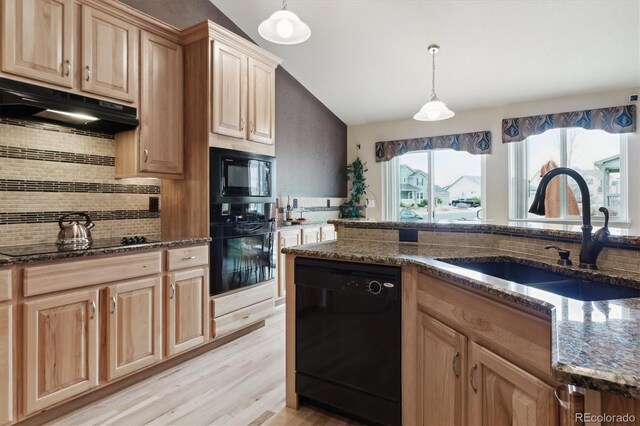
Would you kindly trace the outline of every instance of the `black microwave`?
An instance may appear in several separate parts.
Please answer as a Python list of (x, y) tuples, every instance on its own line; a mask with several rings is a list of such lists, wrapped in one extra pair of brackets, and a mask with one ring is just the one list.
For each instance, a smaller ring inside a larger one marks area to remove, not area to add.
[(275, 203), (275, 157), (219, 148), (210, 148), (210, 203)]

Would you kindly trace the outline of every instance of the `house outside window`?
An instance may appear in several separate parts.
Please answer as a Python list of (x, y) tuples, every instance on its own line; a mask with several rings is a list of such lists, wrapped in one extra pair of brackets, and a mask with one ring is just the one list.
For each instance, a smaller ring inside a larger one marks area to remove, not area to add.
[(581, 222), (582, 206), (582, 198), (576, 182), (565, 175), (560, 175), (549, 184), (546, 203), (547, 213), (545, 217), (534, 215), (528, 212), (542, 175), (555, 167), (568, 167), (576, 170), (585, 180), (589, 189), (591, 204), (590, 208), (592, 217), (603, 217), (598, 210), (601, 206), (608, 208), (613, 221), (627, 221), (627, 162), (626, 135), (611, 134), (598, 130), (588, 130), (577, 128), (548, 130), (543, 134), (532, 136), (521, 142), (514, 142), (509, 145), (510, 191), (510, 218), (517, 220), (570, 221)]
[(386, 211), (392, 213), (385, 216), (388, 220), (418, 221), (478, 220), (481, 213), (482, 187), (481, 170), (482, 156), (450, 150), (433, 150), (435, 151), (411, 152), (395, 158), (383, 165), (385, 175), (393, 174), (398, 183), (389, 190), (395, 194), (386, 200)]

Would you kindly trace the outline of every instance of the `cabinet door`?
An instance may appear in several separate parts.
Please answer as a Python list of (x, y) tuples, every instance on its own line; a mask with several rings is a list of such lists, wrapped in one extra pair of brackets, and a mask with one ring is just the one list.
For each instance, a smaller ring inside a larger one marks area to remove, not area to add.
[(140, 171), (174, 175), (182, 175), (183, 167), (183, 51), (181, 46), (157, 36), (146, 32), (142, 32), (141, 39), (141, 59), (142, 63), (141, 76), (140, 123), (139, 166)]
[(466, 421), (465, 417), (466, 401), (465, 397), (466, 377), (466, 356), (467, 338), (425, 314), (419, 314), (417, 345), (418, 356), (417, 363), (417, 417), (419, 425), (464, 425)]
[(544, 425), (557, 424), (558, 420), (556, 407), (552, 388), (537, 378), (519, 368), (490, 351), (474, 343), (470, 343), (469, 362), (468, 364), (470, 387), (468, 391), (469, 415), (469, 424), (478, 425)]
[(212, 111), (212, 131), (219, 134), (244, 139), (245, 135), (247, 103), (247, 59), (246, 55), (235, 49), (217, 41), (213, 41), (213, 71), (212, 98), (213, 102)]
[(162, 277), (151, 278), (122, 283), (109, 286), (107, 292), (109, 308), (108, 331), (108, 380), (112, 380), (157, 362), (161, 359), (161, 312), (162, 304), (161, 293)]
[(85, 91), (127, 101), (134, 101), (137, 87), (138, 55), (138, 29), (132, 25), (124, 22), (102, 12), (83, 5), (82, 10), (82, 54), (81, 89)]
[(302, 243), (305, 244), (316, 243), (320, 241), (320, 228), (303, 228), (302, 231)]
[(5, 306), (0, 306), (0, 426), (12, 422), (14, 415), (13, 411), (14, 409), (13, 402), (14, 398), (13, 393), (13, 318), (12, 316), (13, 308), (10, 304)]
[(172, 355), (182, 352), (202, 344), (208, 340), (209, 334), (209, 317), (208, 313), (209, 289), (208, 268), (201, 268), (172, 273), (168, 275), (167, 300), (167, 354)]
[(81, 291), (24, 302), (24, 351), (26, 355), (23, 366), (24, 388), (24, 413), (30, 414), (88, 390), (98, 385), (98, 354), (99, 338), (98, 289)]
[(248, 115), (249, 124), (248, 133), (248, 139), (252, 141), (268, 144), (273, 144), (275, 136), (275, 69), (259, 61), (249, 57), (248, 60)]
[(277, 297), (285, 297), (286, 279), (286, 264), (285, 260), (287, 256), (281, 253), (282, 248), (292, 247), (300, 245), (301, 236), (301, 232), (280, 232), (278, 240), (278, 276)]
[(322, 227), (321, 228), (321, 241), (328, 241), (335, 240), (337, 237), (336, 233), (335, 228), (334, 226), (324, 226)]
[(72, 87), (73, 83), (73, 0), (2, 0), (2, 71), (66, 87)]

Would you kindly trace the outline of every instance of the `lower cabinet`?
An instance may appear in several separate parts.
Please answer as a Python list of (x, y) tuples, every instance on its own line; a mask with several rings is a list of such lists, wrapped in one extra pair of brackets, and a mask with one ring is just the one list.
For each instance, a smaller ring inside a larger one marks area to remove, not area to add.
[(26, 301), (23, 308), (24, 318), (24, 360), (23, 364), (24, 414), (30, 414), (81, 393), (98, 385), (99, 314), (98, 309), (98, 289), (91, 289)]
[(554, 389), (542, 381), (488, 350), (475, 343), (471, 343), (469, 353), (469, 379), (470, 383), (469, 398), (469, 424), (476, 425), (546, 425), (557, 424), (558, 418), (554, 394)]
[(292, 247), (300, 245), (301, 237), (301, 233), (298, 231), (288, 232), (284, 231), (280, 231), (278, 240), (277, 253), (278, 262), (277, 267), (277, 292), (276, 297), (281, 298), (285, 296), (286, 278), (285, 261), (286, 255), (281, 253), (282, 249), (289, 247)]
[(204, 343), (208, 340), (209, 332), (209, 317), (208, 313), (209, 289), (208, 268), (199, 268), (170, 273), (167, 280), (166, 297), (167, 314), (166, 323), (166, 351), (169, 356), (185, 351)]
[(107, 290), (107, 301), (109, 305), (109, 311), (107, 325), (108, 347), (107, 376), (108, 380), (112, 380), (157, 362), (162, 358), (162, 334), (161, 321), (162, 301), (161, 297), (162, 277), (155, 277), (111, 285)]
[(0, 425), (4, 425), (13, 421), (14, 415), (13, 399), (14, 395), (13, 388), (13, 305), (0, 306)]
[(214, 340), (222, 337), (256, 323), (261, 321), (272, 314), (275, 306), (274, 301), (274, 281), (269, 281), (264, 283), (258, 284), (220, 295), (211, 297), (211, 316), (212, 320), (211, 335)]
[(320, 242), (321, 237), (320, 234), (320, 228), (318, 227), (311, 227), (309, 228), (302, 228), (302, 244), (308, 244)]
[(461, 425), (466, 424), (466, 386), (467, 338), (463, 335), (430, 317), (419, 313), (418, 325), (417, 348), (418, 353), (417, 368), (418, 383), (417, 390), (417, 419), (419, 425)]

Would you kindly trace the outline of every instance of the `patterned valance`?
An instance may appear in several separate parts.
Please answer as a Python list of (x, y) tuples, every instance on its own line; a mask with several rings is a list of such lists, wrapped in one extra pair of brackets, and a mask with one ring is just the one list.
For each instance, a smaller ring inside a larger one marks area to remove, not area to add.
[(635, 108), (634, 104), (623, 106), (579, 111), (533, 116), (504, 119), (502, 123), (502, 139), (503, 143), (522, 141), (530, 136), (541, 134), (550, 129), (579, 127), (590, 130), (598, 129), (611, 133), (632, 133), (636, 131)]
[(388, 141), (380, 142), (376, 142), (376, 162), (388, 161), (397, 156), (403, 155), (408, 152), (417, 151), (443, 149), (450, 149), (458, 151), (464, 151), (474, 154), (489, 154), (491, 150), (491, 133), (487, 131), (459, 134)]

